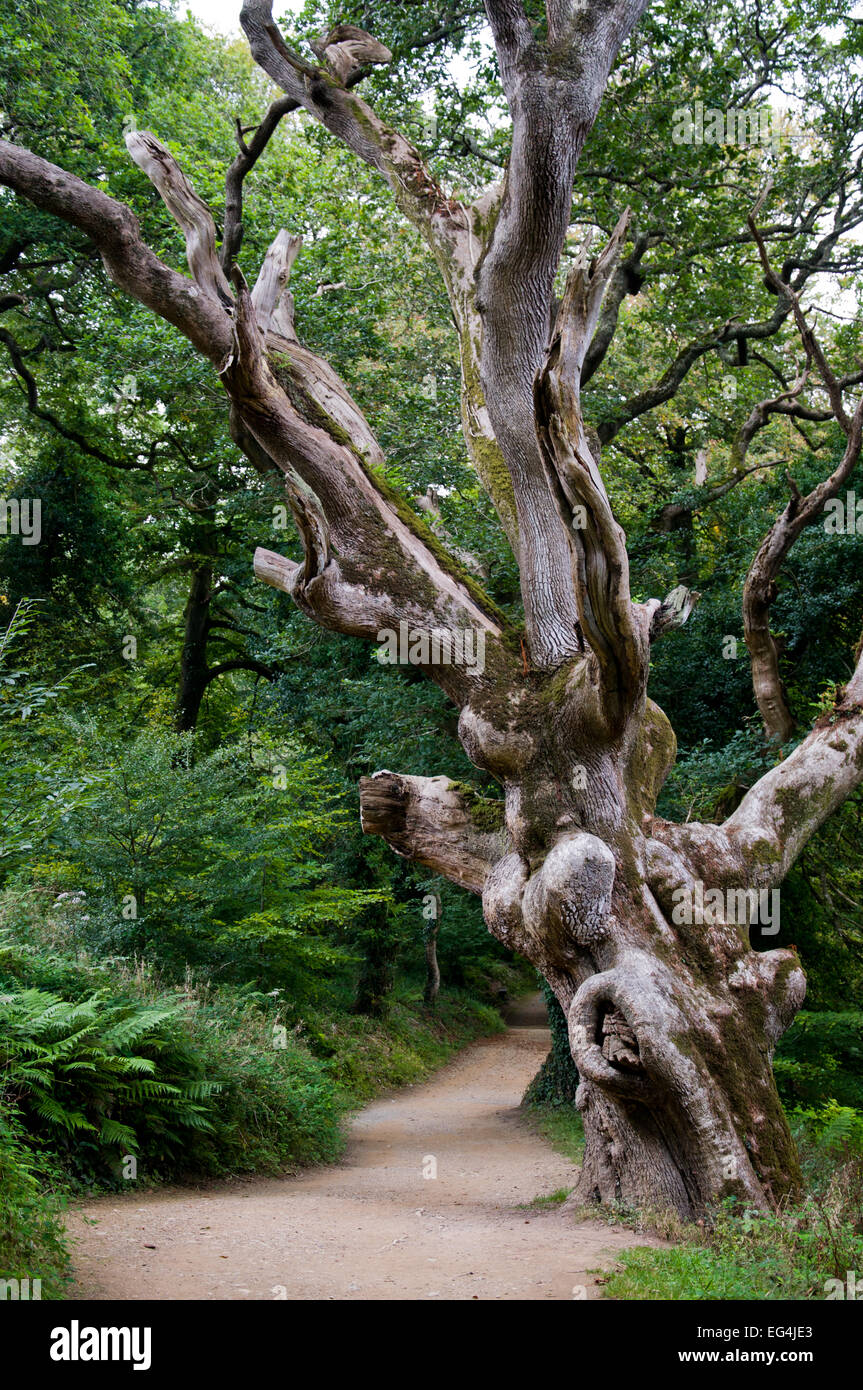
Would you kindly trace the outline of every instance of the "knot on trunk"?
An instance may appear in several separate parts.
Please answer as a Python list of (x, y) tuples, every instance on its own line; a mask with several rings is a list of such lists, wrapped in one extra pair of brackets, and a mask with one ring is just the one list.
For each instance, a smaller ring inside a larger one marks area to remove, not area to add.
[(508, 948), (524, 953), (525, 945), (522, 904), (527, 875), (527, 870), (522, 856), (517, 853), (510, 853), (501, 858), (488, 875), (484, 886), (482, 898), (484, 918), (490, 932)]
[(764, 1026), (766, 1036), (772, 1050), (803, 1004), (806, 993), (806, 978), (795, 952), (786, 948), (763, 952), (750, 951), (738, 962), (728, 981), (730, 990), (760, 997), (764, 1004)]
[(562, 837), (551, 849), (542, 865), (530, 879), (524, 893), (523, 909), (525, 929), (543, 949), (551, 960), (562, 964), (576, 955), (579, 948), (591, 948), (610, 934), (614, 924), (610, 908), (616, 867), (613, 852), (596, 836), (581, 831)]
[(601, 1029), (603, 1039), (601, 1048), (602, 1054), (611, 1065), (625, 1071), (639, 1071), (643, 1070), (636, 1034), (622, 1013), (617, 1009), (604, 1014)]
[(504, 779), (520, 776), (537, 753), (537, 740), (529, 730), (517, 725), (519, 692), (513, 692), (506, 713), (508, 721), (507, 727), (499, 727), (469, 705), (464, 706), (459, 717), (458, 736), (464, 748), (474, 765)]
[(638, 1034), (619, 996), (622, 992), (619, 971), (613, 970), (595, 975), (585, 982), (577, 992), (570, 1006), (568, 1021), (571, 1051), (577, 1068), (584, 1081), (593, 1082), (603, 1090), (634, 1099), (648, 1100), (652, 1089), (644, 1066)]

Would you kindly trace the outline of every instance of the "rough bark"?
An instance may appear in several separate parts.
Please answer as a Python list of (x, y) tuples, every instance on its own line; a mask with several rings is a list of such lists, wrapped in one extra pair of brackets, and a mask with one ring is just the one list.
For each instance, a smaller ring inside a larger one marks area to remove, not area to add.
[[(481, 896), (489, 930), (543, 972), (566, 1015), (587, 1139), (579, 1196), (669, 1206), (690, 1217), (729, 1193), (763, 1208), (796, 1186), (796, 1160), (771, 1073), (771, 1052), (805, 996), (804, 976), (793, 951), (766, 950), (750, 894), (779, 884), (808, 838), (863, 778), (863, 669), (859, 666), (832, 713), (752, 789), (724, 825), (672, 825), (655, 817), (656, 798), (676, 752), (673, 731), (647, 693), (651, 643), (685, 619), (695, 598), (681, 585), (664, 600), (632, 601), (625, 541), (603, 485), (600, 440), (581, 418), (581, 384), (609, 344), (626, 282), (618, 273), (628, 230), (624, 217), (591, 267), (574, 270), (553, 326), (553, 284), (568, 223), (574, 169), (619, 46), (645, 6), (642, 0), (553, 0), (545, 39), (529, 22), (519, 0), (486, 0), (514, 135), (505, 181), (468, 207), (451, 198), (427, 172), (417, 151), (352, 90), (365, 62), (386, 60), (368, 34), (332, 32), (316, 46), (324, 67), (291, 53), (273, 22), (269, 0), (246, 0), (241, 16), (254, 57), (283, 91), (229, 179), (233, 199), (220, 259), (212, 218), (165, 148), (150, 136), (135, 134), (129, 149), (184, 230), (193, 280), (167, 269), (145, 244), (130, 210), (28, 152), (0, 141), (0, 182), (88, 234), (117, 284), (176, 327), (212, 362), (230, 400), (233, 435), (255, 465), (281, 478), (305, 553), (300, 564), (259, 549), (254, 571), (322, 625), (376, 642), (381, 628), (468, 631), (485, 640), (484, 665), (430, 661), (423, 667), (459, 708), (459, 737), (471, 761), (500, 786), (499, 800), (448, 780), (379, 773), (360, 784), (363, 826), (404, 854)], [(343, 381), (299, 340), (286, 281), (297, 242), (280, 232), (252, 293), (232, 264), (241, 238), (241, 178), (281, 116), (296, 106), (317, 120), (387, 181), (397, 206), (423, 233), (448, 291), (461, 347), (465, 440), (520, 563), (527, 645), (430, 531), (383, 483), (381, 449)], [(750, 591), (774, 578), (790, 534), (816, 512), (810, 497), (768, 537)], [(697, 343), (659, 385), (625, 406), (603, 437), (672, 392), (707, 346)], [(851, 449), (859, 449), (860, 420), (845, 411), (842, 388), (800, 328)], [(707, 915), (679, 916), (679, 898), (716, 890), (724, 897)], [(747, 325), (756, 338), (799, 309), (783, 284), (774, 325)]]

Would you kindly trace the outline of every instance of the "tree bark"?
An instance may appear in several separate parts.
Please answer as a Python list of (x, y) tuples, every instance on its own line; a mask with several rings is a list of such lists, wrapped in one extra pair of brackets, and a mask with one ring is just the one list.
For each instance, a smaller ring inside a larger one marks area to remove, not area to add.
[(204, 695), (209, 681), (207, 654), (207, 642), (210, 624), (210, 606), (213, 578), (212, 565), (205, 561), (194, 569), (184, 615), (184, 637), (181, 655), (179, 685), (175, 714), (175, 726), (179, 733), (195, 729)]
[(426, 925), (424, 929), (424, 948), (426, 967), (426, 975), (423, 998), (424, 1004), (429, 1009), (434, 1009), (440, 987), (441, 977), (437, 954), (437, 941), (440, 924), (439, 920), (440, 900), (436, 899), (436, 914)]
[[(329, 365), (299, 343), (286, 281), (298, 241), (280, 232), (251, 293), (231, 260), (241, 239), (239, 173), (235, 169), (227, 253), (217, 258), (214, 220), (163, 145), (141, 132), (128, 137), (130, 150), (184, 230), (192, 281), (165, 266), (146, 245), (131, 211), (49, 163), (0, 140), (0, 182), (89, 235), (114, 281), (181, 331), (211, 361), (230, 400), (234, 435), (253, 462), (281, 478), (304, 550), (301, 563), (258, 550), (254, 570), (324, 627), (372, 641), (401, 626), (483, 639), (484, 663), (425, 659), (419, 663), (459, 709), (459, 737), (470, 760), (500, 786), (499, 800), (452, 781), (382, 772), (360, 783), (363, 828), (480, 897), (490, 932), (541, 970), (566, 1017), (587, 1141), (578, 1197), (671, 1207), (690, 1218), (729, 1194), (760, 1208), (777, 1202), (799, 1182), (797, 1161), (771, 1073), (772, 1050), (804, 999), (805, 979), (794, 951), (772, 949), (759, 895), (776, 889), (809, 837), (863, 778), (863, 661), (833, 708), (782, 763), (763, 776), (724, 825), (672, 825), (655, 815), (656, 798), (675, 757), (675, 734), (647, 693), (651, 644), (687, 616), (695, 597), (680, 585), (667, 598), (633, 601), (626, 546), (603, 483), (599, 436), (581, 416), (581, 387), (595, 336), (603, 353), (616, 322), (617, 268), (629, 227), (625, 213), (592, 264), (572, 271), (554, 324), (553, 287), (569, 217), (573, 172), (617, 51), (644, 8), (644, 0), (549, 0), (545, 38), (517, 0), (485, 0), (514, 131), (505, 185), (464, 206), (428, 175), (418, 152), (352, 91), (358, 52), (383, 54), (361, 30), (321, 41), (326, 68), (292, 55), (273, 22), (269, 0), (245, 0), (241, 17), (254, 57), (286, 95), (262, 124), (265, 134), (294, 105), (316, 119), (387, 182), (400, 209), (423, 232), (448, 292), (462, 349), (464, 437), (519, 562), (525, 617), (523, 637), (381, 478), (382, 451), (347, 387)], [(849, 444), (840, 468), (766, 539), (750, 585), (750, 635), (756, 634), (761, 579), (771, 582), (793, 538), (847, 474), (859, 454), (861, 410), (849, 418), (836, 380), (784, 283), (777, 324), (792, 312)], [(707, 346), (696, 345), (654, 393), (625, 406), (630, 419), (669, 395)], [(389, 957), (378, 932), (369, 964), (368, 1006), (381, 999)]]

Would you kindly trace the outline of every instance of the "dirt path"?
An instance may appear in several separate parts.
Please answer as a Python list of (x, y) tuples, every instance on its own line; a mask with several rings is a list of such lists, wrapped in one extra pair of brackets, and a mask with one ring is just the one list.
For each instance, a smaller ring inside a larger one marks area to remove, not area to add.
[(653, 1242), (595, 1223), (577, 1225), (557, 1207), (540, 1213), (517, 1205), (572, 1184), (572, 1166), (526, 1128), (515, 1107), (550, 1045), (540, 996), (511, 1010), (508, 1033), (471, 1045), (430, 1080), (369, 1105), (354, 1118), (347, 1156), (338, 1166), (314, 1169), (298, 1177), (217, 1183), (201, 1190), (181, 1190), (98, 1199), (74, 1211), (67, 1224), (76, 1243), (77, 1297), (101, 1299), (375, 1299), (567, 1299), (601, 1295), (588, 1268), (606, 1267), (624, 1245)]

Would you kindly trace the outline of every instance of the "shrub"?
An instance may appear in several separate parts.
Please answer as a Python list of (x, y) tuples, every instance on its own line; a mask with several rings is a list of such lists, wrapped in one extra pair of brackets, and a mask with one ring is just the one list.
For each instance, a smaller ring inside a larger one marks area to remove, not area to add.
[(56, 1299), (62, 1297), (69, 1278), (69, 1256), (64, 1244), (60, 1202), (53, 1192), (54, 1177), (45, 1162), (38, 1160), (29, 1148), (18, 1116), (8, 1105), (0, 1104), (0, 1279), (29, 1279), (32, 1297), (34, 1279), (41, 1279), (41, 1298)]
[(863, 1011), (830, 1012), (800, 1012), (779, 1043), (774, 1069), (781, 1098), (788, 1108), (819, 1107), (828, 1097), (842, 1106), (863, 1110)]

